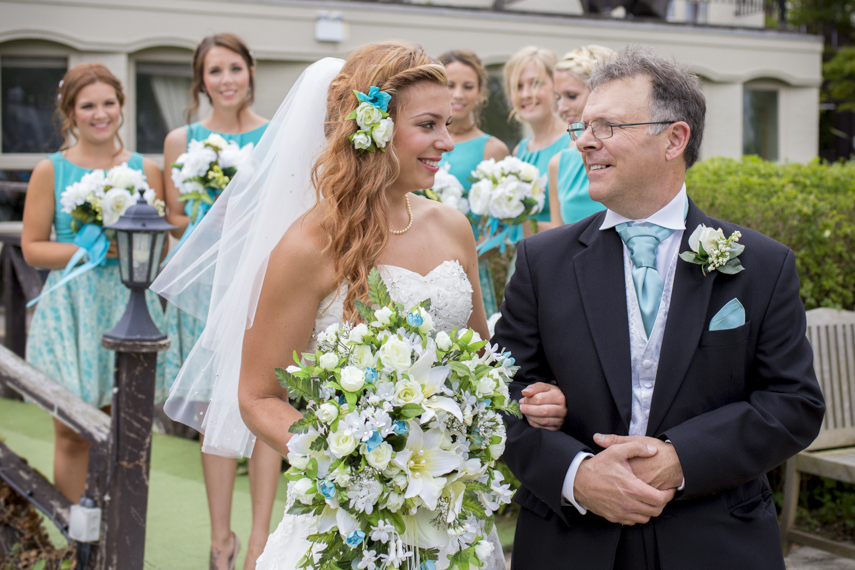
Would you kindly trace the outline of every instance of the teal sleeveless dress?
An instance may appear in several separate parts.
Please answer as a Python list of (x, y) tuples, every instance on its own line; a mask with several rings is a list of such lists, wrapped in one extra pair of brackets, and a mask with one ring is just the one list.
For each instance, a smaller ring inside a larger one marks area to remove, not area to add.
[[(473, 183), (468, 179), (471, 173), (484, 158), (484, 151), (487, 141), (492, 137), (488, 133), (472, 139), (455, 145), (454, 150), (443, 155), (440, 166), (449, 165), (449, 173), (455, 176), (463, 186), (467, 193), (471, 187)], [(479, 260), (479, 278), (482, 298), (487, 318), (498, 311), (493, 280), (488, 259)], [(480, 237), (476, 234), (476, 239)]]
[[(164, 374), (162, 380), (162, 390), (168, 396), (172, 385), (181, 367), (202, 333), (205, 322), (186, 312), (168, 302), (165, 315), (167, 331), (172, 346), (165, 352)], [(249, 143), (258, 144), (267, 127), (266, 124), (251, 131), (235, 134), (217, 133), (228, 141), (233, 141), (242, 147)], [(204, 140), (214, 132), (197, 123), (185, 126), (187, 144), (194, 140)], [(195, 314), (207, 314), (210, 301), (210, 295), (197, 297), (196, 304)], [(198, 395), (201, 401), (209, 401), (210, 393)]]
[[(129, 289), (121, 282), (117, 258), (108, 258), (104, 264), (78, 276), (60, 288), (42, 297), (38, 302), (29, 331), (26, 352), (26, 361), (93, 406), (101, 408), (112, 404), (115, 352), (101, 348), (101, 337), (118, 323), (128, 305)], [(91, 171), (71, 163), (58, 152), (48, 156), (55, 170), (54, 191), (55, 203), (54, 228), (57, 242), (72, 243), (75, 236), (71, 226), (73, 218), (61, 210), (60, 197), (65, 189)], [(160, 330), (164, 331), (164, 315), (157, 295), (149, 290), (146, 295), (149, 312)], [(143, 171), (143, 156), (134, 152), (128, 163), (129, 167)], [(59, 282), (62, 270), (50, 271), (44, 290)], [(161, 391), (155, 394), (157, 399), (164, 399), (168, 394)], [(162, 367), (162, 356), (158, 355), (158, 376)]]
[(575, 223), (595, 213), (606, 209), (604, 205), (591, 199), (588, 192), (588, 181), (582, 156), (574, 146), (560, 151), (557, 186), (557, 192), (559, 200), (561, 217), (565, 224)]

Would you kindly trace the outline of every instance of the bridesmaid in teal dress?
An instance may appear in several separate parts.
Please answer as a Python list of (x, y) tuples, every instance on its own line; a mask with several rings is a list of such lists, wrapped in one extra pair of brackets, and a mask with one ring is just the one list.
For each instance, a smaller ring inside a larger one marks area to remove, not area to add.
[[(199, 109), (199, 93), (204, 93), (212, 107), (212, 114), (204, 120), (174, 130), (167, 135), (164, 145), (164, 176), (169, 222), (179, 227), (172, 234), (179, 239), (189, 224), (189, 218), (185, 213), (185, 203), (178, 200), (180, 194), (171, 178), (171, 164), (187, 149), (190, 140), (203, 140), (214, 132), (242, 147), (249, 143), (258, 144), (265, 130), (268, 121), (252, 111), (255, 65), (253, 56), (246, 44), (234, 34), (220, 33), (205, 38), (196, 48), (193, 58), (194, 80), (192, 90), (193, 101), (187, 112), (188, 121)], [(230, 517), (237, 464), (235, 459), (202, 453), (202, 463), (206, 486), (211, 524), (210, 570), (230, 570), (235, 567), (240, 546), (238, 536), (231, 530)], [(270, 532), (270, 520), (280, 473), (281, 455), (259, 440), (248, 463), (253, 519), (243, 570), (254, 570), (257, 557), (261, 554)], [(204, 322), (168, 303), (166, 313), (167, 331), (173, 345), (167, 353), (164, 382), (170, 387), (184, 361), (202, 333)], [(207, 314), (210, 296), (199, 297), (196, 314)], [(207, 405), (211, 392), (201, 395), (201, 405)]]
[[(581, 154), (577, 150), (573, 141), (549, 162), (549, 178), (558, 182), (550, 186), (550, 200), (553, 205), (552, 212), (552, 221), (554, 226), (576, 222), (606, 208), (601, 204), (590, 199), (588, 192), (588, 180)], [(595, 66), (609, 59), (616, 52), (602, 46), (588, 45), (569, 52), (554, 68), (554, 82), (558, 100), (557, 108), (559, 116), (568, 124), (581, 121), (581, 116), (590, 92), (587, 86), (588, 79)]]
[[(151, 161), (124, 149), (118, 136), (124, 96), (120, 81), (101, 64), (84, 64), (69, 70), (60, 85), (56, 106), (63, 118), (62, 129), (66, 142), (63, 150), (50, 155), (35, 166), (27, 189), (21, 245), (25, 259), (32, 266), (51, 270), (44, 290), (59, 282), (62, 271), (78, 249), (73, 243), (72, 217), (61, 210), (60, 197), (65, 189), (95, 169), (107, 170), (123, 163), (142, 172), (159, 199), (163, 198), (160, 168)], [(105, 263), (82, 274), (39, 299), (29, 331), (26, 360), (89, 404), (109, 412), (112, 399), (115, 353), (101, 347), (101, 336), (118, 323), (127, 305), (130, 291), (121, 283), (115, 247), (112, 243)], [(62, 423), (54, 419), (55, 440), (54, 479), (56, 487), (74, 503), (78, 503), (85, 488), (90, 443)], [(157, 295), (148, 293), (149, 310), (157, 326), (163, 331), (163, 313)], [(50, 239), (52, 227), (56, 238)], [(69, 146), (71, 137), (77, 142)]]
[[(480, 113), (488, 99), (488, 77), (486, 69), (475, 53), (469, 50), (461, 49), (447, 52), (438, 58), (446, 67), (451, 95), (452, 113), (453, 121), (448, 129), (455, 144), (453, 152), (444, 154), (440, 165), (449, 164), (449, 172), (457, 178), (468, 193), (472, 183), (468, 178), (481, 161), (492, 158), (498, 161), (506, 157), (509, 153), (508, 147), (497, 138), (485, 133), (478, 128), (480, 121)], [(488, 317), (498, 312), (494, 285), (488, 258), (491, 252), (486, 252), (479, 260), (479, 273), (482, 297), (486, 314)]]
[[(550, 159), (568, 146), (570, 142), (566, 124), (556, 115), (555, 96), (553, 80), (553, 69), (557, 61), (556, 55), (550, 50), (533, 47), (526, 47), (514, 54), (505, 65), (503, 75), (507, 99), (513, 106), (511, 116), (530, 127), (533, 136), (521, 140), (514, 152), (515, 156), (537, 167), (541, 175), (546, 175)], [(538, 223), (538, 232), (552, 228), (549, 194), (550, 181), (547, 181), (547, 199), (544, 205), (544, 209), (535, 216)], [(516, 231), (515, 239), (522, 238), (521, 234), (530, 235), (531, 231), (529, 224), (524, 224)]]

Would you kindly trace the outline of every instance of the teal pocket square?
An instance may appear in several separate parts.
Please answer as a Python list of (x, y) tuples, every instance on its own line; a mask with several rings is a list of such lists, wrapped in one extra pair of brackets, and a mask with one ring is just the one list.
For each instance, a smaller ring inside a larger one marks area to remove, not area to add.
[(745, 324), (745, 311), (739, 300), (735, 298), (730, 301), (712, 318), (709, 329), (711, 331), (726, 330), (733, 329)]

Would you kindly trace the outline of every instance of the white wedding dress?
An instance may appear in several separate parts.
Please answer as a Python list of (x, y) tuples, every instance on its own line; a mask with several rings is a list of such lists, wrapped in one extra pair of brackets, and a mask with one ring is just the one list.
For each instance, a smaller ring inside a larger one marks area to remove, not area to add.
[[(449, 332), (454, 328), (466, 328), (472, 309), (472, 287), (460, 262), (447, 260), (437, 266), (425, 276), (401, 267), (393, 266), (379, 266), (381, 274), (392, 299), (403, 304), (408, 308), (428, 298), (432, 301), (430, 312), (437, 330)], [(316, 532), (316, 517), (312, 515), (291, 515), (286, 512), (293, 503), (293, 498), (289, 496), (283, 519), (269, 538), (263, 553), (257, 560), (257, 570), (295, 570), (300, 560), (311, 546), (306, 537)], [(331, 324), (343, 321), (344, 287), (336, 294), (331, 295), (319, 305), (314, 327), (315, 334)], [(482, 570), (505, 570), (505, 562), (495, 527), (489, 537), (494, 547), (491, 559), (483, 566)], [(437, 570), (444, 570), (449, 564), (442, 551), (436, 565)]]

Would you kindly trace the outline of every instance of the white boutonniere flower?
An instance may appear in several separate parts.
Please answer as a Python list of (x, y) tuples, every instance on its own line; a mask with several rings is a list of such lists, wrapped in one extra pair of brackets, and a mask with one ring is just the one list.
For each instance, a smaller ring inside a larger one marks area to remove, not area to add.
[(689, 246), (691, 251), (680, 252), (680, 256), (684, 261), (700, 265), (704, 275), (716, 270), (725, 274), (736, 274), (744, 269), (738, 257), (744, 250), (745, 246), (738, 243), (742, 232), (736, 231), (726, 239), (721, 229), (714, 229), (700, 224), (689, 237)]

